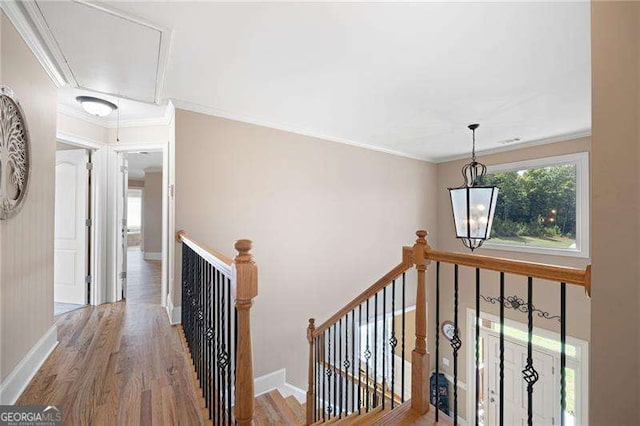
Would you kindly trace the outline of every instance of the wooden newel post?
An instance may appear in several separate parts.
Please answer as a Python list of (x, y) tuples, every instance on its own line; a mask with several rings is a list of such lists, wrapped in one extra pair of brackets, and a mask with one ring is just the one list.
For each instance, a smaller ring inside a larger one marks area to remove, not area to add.
[(427, 326), (426, 309), (426, 275), (427, 265), (426, 252), (429, 248), (426, 238), (428, 234), (427, 231), (422, 230), (415, 232), (418, 237), (413, 247), (413, 260), (416, 266), (417, 272), (416, 319), (415, 328), (416, 338), (415, 347), (412, 353), (412, 360), (411, 405), (414, 410), (420, 414), (426, 414), (429, 410), (429, 371), (430, 367), (429, 354), (426, 349)]
[(315, 330), (315, 321), (312, 317), (309, 321), (307, 332), (307, 338), (309, 342), (309, 354), (308, 377), (308, 388), (306, 396), (306, 425), (311, 425), (313, 422), (313, 414), (316, 408), (315, 405), (315, 399), (314, 390), (315, 386), (314, 365), (314, 341), (313, 334)]
[(254, 414), (254, 385), (250, 315), (253, 298), (257, 296), (257, 267), (250, 252), (253, 244), (249, 239), (237, 240), (234, 246), (238, 253), (234, 261), (234, 266), (236, 277), (236, 299), (235, 304), (238, 316), (237, 323), (237, 353), (235, 398), (235, 417), (239, 425), (252, 425)]

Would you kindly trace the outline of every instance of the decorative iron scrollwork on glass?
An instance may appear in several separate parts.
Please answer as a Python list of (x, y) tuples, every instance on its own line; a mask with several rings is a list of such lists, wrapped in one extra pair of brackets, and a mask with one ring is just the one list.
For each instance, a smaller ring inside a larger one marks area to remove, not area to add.
[(16, 215), (22, 206), (26, 197), (29, 181), (31, 163), (30, 152), (30, 140), (24, 113), (13, 91), (8, 86), (0, 86), (0, 220), (8, 219)]
[[(513, 296), (508, 296), (504, 299), (503, 304), (504, 307), (515, 310), (519, 312), (526, 313), (528, 312), (527, 304), (522, 298), (517, 295), (511, 295)], [(550, 313), (539, 309), (532, 305), (532, 312), (536, 314), (538, 317), (551, 320), (554, 319), (560, 321), (560, 315), (553, 315)], [(496, 297), (488, 296), (481, 295), (481, 298), (485, 301), (491, 304), (500, 304), (500, 297)]]

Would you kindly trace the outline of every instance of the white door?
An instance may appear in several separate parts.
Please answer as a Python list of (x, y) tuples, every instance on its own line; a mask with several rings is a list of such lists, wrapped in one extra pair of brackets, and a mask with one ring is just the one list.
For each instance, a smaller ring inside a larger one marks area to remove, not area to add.
[(119, 188), (121, 192), (118, 197), (118, 224), (120, 231), (119, 235), (118, 264), (118, 277), (120, 281), (120, 293), (117, 298), (126, 298), (127, 274), (127, 239), (128, 235), (127, 212), (128, 176), (128, 162), (126, 153), (120, 153), (119, 157), (120, 161)]
[[(527, 414), (528, 402), (527, 385), (523, 378), (522, 370), (526, 367), (527, 353), (527, 347), (505, 339), (504, 350), (504, 425), (527, 425)], [(554, 358), (549, 354), (533, 349), (533, 365), (539, 376), (539, 380), (533, 386), (533, 423), (537, 425), (555, 425), (554, 414), (559, 393), (556, 388), (554, 377)], [(499, 337), (492, 335), (487, 335), (488, 396), (488, 425), (499, 425), (500, 386), (499, 365), (500, 352), (499, 345)]]
[(81, 304), (87, 304), (87, 231), (88, 173), (87, 167), (88, 157), (86, 150), (79, 149), (75, 150), (57, 151), (56, 156), (55, 204), (55, 240), (54, 263), (54, 301), (59, 302)]

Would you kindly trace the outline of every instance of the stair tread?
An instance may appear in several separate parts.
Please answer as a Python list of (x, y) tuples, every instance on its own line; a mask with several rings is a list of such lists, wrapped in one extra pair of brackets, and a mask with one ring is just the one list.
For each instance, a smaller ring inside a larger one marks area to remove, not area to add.
[(306, 421), (306, 408), (293, 396), (287, 396), (285, 400), (296, 416), (297, 421), (301, 424), (304, 424)]
[(386, 406), (383, 410), (382, 406), (378, 406), (367, 413), (361, 414), (356, 413), (358, 412), (353, 413), (346, 418), (341, 420), (338, 424), (351, 425), (369, 424), (384, 415), (390, 410), (390, 406)]
[(299, 425), (304, 424), (304, 421), (301, 422), (294, 411), (286, 400), (276, 389), (265, 394), (258, 396), (255, 400), (255, 409), (254, 422), (256, 426), (269, 425)]

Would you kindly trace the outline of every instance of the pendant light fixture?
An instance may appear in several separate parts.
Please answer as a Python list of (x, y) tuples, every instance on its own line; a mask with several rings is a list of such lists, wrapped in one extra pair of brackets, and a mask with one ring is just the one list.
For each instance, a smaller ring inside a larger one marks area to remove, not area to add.
[(486, 173), (487, 169), (485, 165), (476, 161), (475, 144), (475, 132), (480, 124), (472, 124), (467, 127), (472, 131), (473, 142), (471, 162), (462, 167), (464, 183), (460, 188), (449, 188), (455, 228), (457, 238), (462, 240), (463, 244), (472, 251), (480, 247), (490, 237), (498, 193), (498, 188), (494, 186), (480, 186), (479, 181)]

